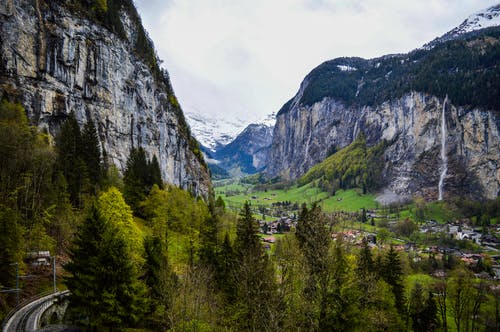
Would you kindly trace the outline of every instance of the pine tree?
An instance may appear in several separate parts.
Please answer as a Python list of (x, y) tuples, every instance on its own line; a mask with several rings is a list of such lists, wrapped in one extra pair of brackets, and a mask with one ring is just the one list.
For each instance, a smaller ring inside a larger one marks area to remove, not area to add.
[(216, 271), (218, 268), (217, 232), (218, 218), (212, 214), (211, 214), (205, 218), (202, 232), (200, 234), (200, 248), (198, 253), (199, 259), (199, 263), (207, 268), (211, 271)]
[(374, 273), (374, 264), (372, 254), (366, 238), (363, 237), (361, 250), (359, 252), (357, 258), (357, 263), (356, 270), (359, 277), (363, 278)]
[(150, 168), (144, 151), (142, 147), (138, 148), (133, 148), (130, 153), (128, 160), (127, 158), (126, 168), (124, 174), (124, 196), (127, 203), (135, 213), (140, 213), (140, 202), (144, 200), (149, 192), (150, 188)]
[(401, 316), (405, 316), (404, 305), (404, 287), (402, 279), (403, 277), (403, 273), (400, 259), (398, 254), (392, 245), (384, 258), (382, 264), (381, 275), (384, 280), (390, 285), (395, 299), (395, 305), (399, 312)]
[(150, 301), (146, 316), (147, 318), (148, 326), (156, 330), (164, 330), (170, 327), (168, 315), (172, 305), (174, 289), (177, 279), (168, 262), (167, 249), (163, 241), (158, 237), (147, 237), (144, 243), (146, 258), (145, 267), (144, 265), (145, 272), (143, 278), (148, 289), (147, 295)]
[(99, 140), (96, 129), (95, 125), (92, 119), (90, 119), (84, 126), (82, 133), (81, 155), (87, 169), (88, 174), (91, 184), (91, 186), (95, 187), (101, 183), (103, 173), (102, 166), (102, 161), (101, 154), (99, 146)]
[(252, 215), (250, 205), (247, 201), (243, 207), (237, 225), (237, 235), (235, 243), (236, 256), (239, 263), (236, 270), (236, 286), (237, 292), (236, 315), (238, 323), (238, 328), (242, 330), (257, 331), (270, 330), (270, 325), (277, 322), (273, 319), (276, 308), (275, 302), (277, 298), (274, 271), (267, 255), (263, 250), (258, 234), (258, 224)]
[(15, 268), (14, 263), (20, 263), (22, 260), (22, 246), (23, 242), (21, 225), (19, 225), (20, 219), (18, 214), (13, 210), (0, 203), (0, 285), (7, 287), (11, 287), (15, 285)]
[(333, 266), (333, 261), (329, 253), (330, 243), (330, 239), (325, 219), (318, 204), (314, 204), (309, 211), (304, 204), (300, 213), (296, 231), (296, 236), (300, 247), (305, 258), (307, 268), (309, 275), (304, 291), (304, 295), (307, 300), (311, 302), (311, 312), (307, 313), (311, 317), (310, 321), (311, 325), (305, 328), (309, 329), (316, 329), (325, 328), (324, 324), (331, 324), (326, 318), (328, 314), (332, 309), (332, 299), (329, 295), (330, 281), (332, 274), (328, 267)]
[(421, 285), (418, 282), (414, 287), (411, 293), (409, 311), (409, 315), (412, 321), (412, 327), (415, 332), (427, 331), (424, 320), (425, 319), (424, 314), (424, 303), (423, 290)]
[(216, 271), (215, 278), (216, 276), (216, 283), (218, 288), (222, 293), (227, 303), (234, 303), (236, 298), (235, 274), (236, 264), (235, 254), (228, 233), (225, 233), (224, 239), (221, 245), (218, 257), (218, 263), (219, 267)]
[(155, 184), (161, 189), (163, 189), (163, 184), (160, 166), (158, 161), (156, 155), (153, 155), (153, 157), (151, 161), (150, 161), (148, 165), (149, 171), (149, 180), (147, 184), (150, 188), (151, 187)]
[(217, 215), (221, 215), (225, 212), (226, 206), (224, 201), (221, 196), (218, 196), (215, 202), (215, 211), (214, 211)]
[(82, 137), (78, 123), (73, 113), (71, 113), (61, 127), (59, 134), (56, 141), (58, 155), (57, 162), (58, 170), (63, 174), (66, 179), (71, 202), (72, 202), (73, 206), (81, 207), (82, 201), (82, 197), (81, 196), (85, 179), (88, 171), (84, 162), (81, 149), (82, 145)]
[(71, 262), (64, 266), (69, 275), (66, 279), (66, 283), (71, 293), (70, 300), (70, 307), (76, 321), (91, 329), (114, 328), (135, 325), (142, 317), (146, 303), (144, 297), (145, 289), (143, 284), (138, 281), (138, 273), (128, 250), (124, 239), (117, 235), (116, 229), (102, 218), (98, 210), (94, 206), (85, 221), (78, 231), (70, 255)]

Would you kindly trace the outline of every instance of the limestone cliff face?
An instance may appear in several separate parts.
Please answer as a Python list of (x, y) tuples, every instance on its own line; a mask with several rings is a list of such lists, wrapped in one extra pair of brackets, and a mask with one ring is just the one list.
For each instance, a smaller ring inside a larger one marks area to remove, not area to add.
[(133, 51), (140, 27), (124, 9), (119, 13), (125, 36), (119, 37), (102, 26), (86, 19), (54, 1), (16, 0), (2, 0), (0, 4), (0, 95), (16, 98), (23, 104), (31, 121), (54, 136), (69, 113), (73, 111), (81, 125), (91, 118), (95, 121), (102, 148), (113, 163), (123, 170), (131, 147), (142, 146), (150, 157), (156, 155), (160, 163), (164, 181), (174, 184), (198, 194), (208, 195), (210, 183), (209, 176), (202, 158), (195, 154), (190, 133), (169, 82), (168, 76), (165, 71), (162, 78), (155, 77), (150, 66)]
[[(381, 180), (389, 197), (420, 195), (430, 199), (438, 199), (438, 186), (445, 159), (448, 167), (444, 181), (444, 197), (454, 194), (477, 198), (495, 198), (500, 192), (500, 87), (497, 80), (500, 70), (500, 26), (493, 27), (466, 32), (447, 39), (437, 40), (430, 45), (405, 54), (390, 55), (368, 60), (360, 58), (339, 58), (324, 62), (306, 76), (298, 92), (278, 113), (266, 172), (269, 177), (279, 176), (293, 181), (335, 151), (347, 146), (363, 131), (370, 147), (381, 141), (386, 141)], [(443, 142), (445, 146), (445, 158), (440, 156)], [(445, 125), (442, 130), (443, 106)]]
[[(374, 106), (348, 106), (331, 98), (326, 98), (309, 106), (300, 105), (297, 100), (301, 98), (301, 90), (291, 102), (289, 110), (278, 114), (275, 127), (267, 172), (269, 176), (281, 176), (287, 179), (295, 179), (306, 172), (310, 167), (326, 158), (327, 152), (332, 146), (338, 149), (345, 147), (353, 141), (362, 130), (365, 134), (370, 145), (385, 139), (390, 144), (385, 152), (384, 180), (388, 190), (400, 196), (421, 195), (430, 199), (437, 199), (438, 184), (441, 164), (441, 121), (444, 99), (423, 93), (410, 92), (397, 99)], [(446, 136), (446, 154), (448, 158), (448, 170), (444, 186), (445, 198), (449, 193), (477, 197), (495, 198), (500, 190), (500, 119), (495, 112), (472, 108), (454, 106), (453, 100), (448, 99), (445, 105)]]

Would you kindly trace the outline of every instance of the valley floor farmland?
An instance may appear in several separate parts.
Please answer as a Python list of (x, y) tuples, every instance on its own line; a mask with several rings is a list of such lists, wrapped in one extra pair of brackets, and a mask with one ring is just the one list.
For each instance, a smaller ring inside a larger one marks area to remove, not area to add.
[(289, 202), (292, 204), (298, 203), (298, 207), (304, 203), (309, 205), (316, 201), (322, 207), (323, 211), (328, 212), (342, 210), (350, 212), (358, 211), (363, 208), (368, 209), (372, 209), (376, 207), (375, 195), (369, 194), (362, 194), (360, 189), (339, 190), (332, 196), (318, 188), (308, 184), (301, 187), (293, 186), (287, 189), (275, 189), (257, 190), (255, 186), (246, 184), (225, 183), (215, 187), (215, 194), (222, 197), (230, 208), (240, 208), (246, 200), (254, 205), (268, 207), (279, 202)]

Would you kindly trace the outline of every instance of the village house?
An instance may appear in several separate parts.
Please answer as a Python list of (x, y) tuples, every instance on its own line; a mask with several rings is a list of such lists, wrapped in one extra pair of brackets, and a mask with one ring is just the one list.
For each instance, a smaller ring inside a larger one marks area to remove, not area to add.
[(28, 253), (27, 260), (28, 263), (33, 266), (49, 266), (51, 262), (51, 258), (50, 251), (32, 251)]

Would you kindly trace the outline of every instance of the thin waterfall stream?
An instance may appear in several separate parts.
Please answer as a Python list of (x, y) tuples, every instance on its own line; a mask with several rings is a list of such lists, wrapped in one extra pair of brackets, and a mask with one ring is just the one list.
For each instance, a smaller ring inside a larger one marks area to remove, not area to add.
[(445, 108), (448, 97), (446, 94), (443, 104), (442, 110), (441, 129), (441, 170), (438, 187), (438, 199), (439, 201), (443, 200), (443, 195), (444, 191), (443, 189), (444, 185), (444, 181), (447, 173), (448, 167), (448, 162), (446, 152), (446, 129)]

